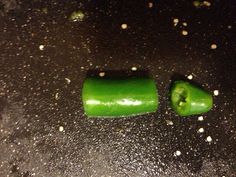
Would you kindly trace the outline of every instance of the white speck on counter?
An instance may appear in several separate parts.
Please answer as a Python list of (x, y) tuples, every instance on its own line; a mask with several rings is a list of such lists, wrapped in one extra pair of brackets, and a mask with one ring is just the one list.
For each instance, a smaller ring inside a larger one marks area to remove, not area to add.
[(194, 79), (193, 78), (193, 75), (190, 74), (190, 75), (186, 77), (190, 80)]
[(182, 30), (182, 35), (186, 36), (187, 34), (188, 36), (188, 31), (184, 30)]
[(174, 18), (173, 20), (174, 26), (177, 26), (179, 22), (179, 19), (178, 18)]
[(169, 120), (166, 120), (167, 125), (174, 125), (173, 121)]
[(133, 71), (137, 71), (137, 67), (132, 67), (131, 70)]
[(174, 154), (174, 156), (180, 156), (181, 155), (181, 151), (177, 150)]
[(183, 22), (182, 25), (186, 27), (187, 26), (187, 22)]
[(219, 90), (214, 90), (213, 92), (214, 96), (218, 96), (219, 94)]
[(44, 50), (44, 45), (39, 45), (39, 49), (42, 50)]
[(124, 24), (121, 25), (122, 30), (123, 29), (127, 29), (128, 27), (128, 25), (124, 23)]
[(211, 44), (211, 49), (213, 49), (213, 50), (217, 48), (217, 45), (215, 44)]
[(99, 75), (100, 77), (104, 77), (105, 76), (105, 72), (100, 72)]
[(198, 133), (203, 133), (204, 132), (204, 128), (200, 128), (198, 131)]
[(203, 121), (204, 120), (203, 116), (199, 116), (198, 119), (198, 121)]
[(59, 131), (62, 132), (64, 131), (64, 127), (63, 126), (59, 126)]
[(228, 25), (227, 28), (230, 29), (233, 27), (230, 25)]
[(59, 100), (59, 93), (56, 93), (55, 95), (55, 99), (58, 100)]
[(71, 82), (72, 81), (68, 78), (65, 78), (67, 84), (70, 84)]
[(149, 8), (152, 8), (153, 7), (153, 3), (151, 2), (149, 2), (148, 5)]
[(207, 7), (211, 6), (211, 3), (208, 1), (203, 1), (203, 5), (207, 6)]
[(80, 67), (83, 71), (84, 67), (83, 66)]
[(206, 139), (207, 142), (212, 142), (212, 140), (211, 136), (208, 136)]

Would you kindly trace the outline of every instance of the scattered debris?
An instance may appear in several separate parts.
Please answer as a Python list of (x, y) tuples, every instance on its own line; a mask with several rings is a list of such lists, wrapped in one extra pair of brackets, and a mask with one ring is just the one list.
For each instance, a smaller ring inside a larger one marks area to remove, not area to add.
[(151, 2), (149, 2), (148, 5), (149, 8), (152, 8), (153, 7), (153, 3)]
[(203, 121), (204, 120), (203, 116), (199, 116), (198, 119), (198, 121)]
[(181, 155), (181, 151), (177, 150), (174, 154), (174, 156), (180, 156)]
[(187, 26), (187, 22), (183, 22), (182, 25), (186, 27)]
[(198, 133), (203, 133), (204, 132), (204, 128), (200, 128), (198, 131)]
[(203, 5), (208, 7), (212, 5), (211, 4), (209, 1), (203, 1)]
[(214, 95), (214, 96), (218, 96), (219, 94), (219, 90), (215, 90), (213, 91)]
[(67, 84), (70, 84), (71, 82), (72, 81), (68, 78), (65, 78)]
[(45, 45), (44, 47), (44, 45), (39, 45), (39, 48), (41, 51), (44, 50)]
[(208, 136), (206, 139), (207, 142), (212, 142), (212, 140), (211, 136)]
[(131, 70), (133, 71), (137, 71), (137, 67), (132, 67)]
[(177, 26), (179, 22), (179, 19), (178, 18), (174, 18), (173, 20), (174, 26)]
[(59, 126), (59, 131), (62, 132), (64, 131), (64, 127), (63, 126)]
[(206, 7), (210, 7), (211, 5), (212, 4), (208, 1), (202, 1), (204, 2), (200, 1), (197, 0), (193, 2), (193, 5), (197, 8)]
[(99, 75), (100, 77), (104, 77), (105, 76), (105, 72), (100, 72)]
[(211, 49), (213, 49), (213, 50), (217, 48), (217, 45), (215, 44), (211, 44)]
[(122, 30), (123, 29), (127, 29), (128, 27), (128, 25), (124, 23), (124, 24), (121, 25)]
[(166, 120), (167, 125), (174, 125), (173, 121), (169, 120)]
[(190, 74), (190, 75), (186, 77), (190, 80), (194, 79), (193, 78), (193, 75)]
[(55, 99), (58, 100), (59, 100), (59, 93), (56, 93), (55, 95)]
[(186, 36), (187, 34), (188, 36), (188, 31), (184, 30), (182, 30), (182, 35)]
[(80, 9), (79, 11), (75, 11), (70, 15), (69, 20), (75, 22), (81, 21), (80, 22), (84, 20), (85, 15)]

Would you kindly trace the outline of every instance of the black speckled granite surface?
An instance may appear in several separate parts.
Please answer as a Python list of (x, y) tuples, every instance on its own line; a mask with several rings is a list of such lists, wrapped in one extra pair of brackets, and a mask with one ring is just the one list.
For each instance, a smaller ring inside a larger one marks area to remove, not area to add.
[[(27, 177), (31, 176), (42, 177), (72, 177), (76, 176), (87, 177), (123, 177), (127, 176), (136, 177), (146, 177), (158, 176), (169, 177), (202, 176), (206, 177), (225, 176), (236, 176), (236, 41), (236, 2), (232, 0), (215, 0), (198, 8), (193, 5), (193, 1), (167, 1), (161, 0), (151, 1), (99, 1), (93, 0), (85, 1), (62, 1), (56, 0), (48, 1), (0, 0), (0, 177)], [(133, 67), (148, 71), (156, 81), (160, 97), (160, 107), (156, 113), (140, 116), (117, 119), (87, 119), (83, 112), (81, 101), (81, 89), (88, 70), (129, 70)], [(168, 90), (173, 77), (177, 74), (187, 76), (192, 75), (194, 80), (211, 92), (218, 89), (219, 95), (214, 97), (214, 108), (203, 116), (202, 122), (197, 116), (182, 118), (174, 114), (168, 103)], [(79, 11), (84, 14), (83, 18), (74, 22), (69, 21), (69, 16), (75, 11)], [(173, 19), (179, 19), (178, 25), (173, 23)], [(121, 24), (127, 24), (127, 29), (122, 29)], [(186, 30), (188, 34), (182, 36), (182, 30)], [(211, 49), (212, 44), (216, 44), (217, 49)]]

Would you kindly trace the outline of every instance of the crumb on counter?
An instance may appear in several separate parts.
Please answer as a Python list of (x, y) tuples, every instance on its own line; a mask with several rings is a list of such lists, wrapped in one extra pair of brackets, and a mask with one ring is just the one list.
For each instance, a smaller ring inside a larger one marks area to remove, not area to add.
[(124, 22), (121, 26), (122, 29), (127, 29), (128, 27), (129, 26), (125, 23)]

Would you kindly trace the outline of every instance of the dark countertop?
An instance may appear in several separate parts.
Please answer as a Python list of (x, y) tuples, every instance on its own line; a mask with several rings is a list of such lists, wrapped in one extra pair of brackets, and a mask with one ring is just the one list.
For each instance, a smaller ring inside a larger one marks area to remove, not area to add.
[[(232, 0), (227, 1), (219, 0), (212, 1), (210, 6), (194, 7), (191, 1), (149, 1), (126, 1), (65, 1), (61, 0), (43, 1), (38, 0), (30, 1), (0, 0), (0, 7), (0, 157), (0, 177), (16, 177), (21, 176), (54, 177), (91, 176), (95, 177), (152, 176), (165, 176), (169, 177), (198, 176), (210, 177), (217, 176), (236, 176), (236, 41), (235, 29), (236, 25), (236, 2)], [(118, 119), (87, 119), (83, 112), (81, 101), (81, 86), (88, 70), (128, 70), (132, 72), (131, 67), (148, 71), (156, 81), (160, 97), (160, 107), (156, 113), (140, 116)], [(219, 90), (219, 95), (214, 97), (214, 108), (209, 112), (203, 115), (203, 121), (199, 121), (197, 116), (182, 118), (174, 114), (169, 105), (168, 98), (168, 88), (176, 75), (188, 76), (192, 75), (194, 81), (199, 83), (209, 91)], [(71, 13), (79, 10), (85, 15), (80, 21), (72, 22), (68, 20)], [(127, 24), (128, 29), (121, 29), (121, 24)], [(175, 27), (173, 21), (176, 17), (179, 22)], [(211, 49), (211, 44), (217, 44), (217, 49)], [(182, 30), (186, 30), (189, 35), (182, 35)], [(204, 132), (197, 132), (201, 127)]]

